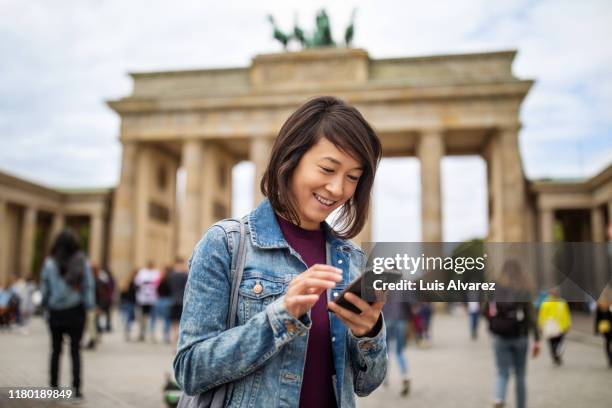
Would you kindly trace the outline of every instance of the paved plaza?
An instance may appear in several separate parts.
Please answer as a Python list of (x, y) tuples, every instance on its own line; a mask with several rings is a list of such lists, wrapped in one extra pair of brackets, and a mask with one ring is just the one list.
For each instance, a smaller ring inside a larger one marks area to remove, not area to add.
[[(432, 347), (420, 350), (411, 342), (405, 351), (409, 361), (412, 384), (411, 394), (406, 398), (399, 397), (399, 381), (396, 362), (392, 357), (390, 383), (388, 387), (382, 386), (368, 398), (358, 398), (358, 408), (391, 407), (442, 407), (475, 408), (491, 406), (494, 377), (494, 365), (490, 339), (482, 325), (479, 339), (474, 342), (469, 339), (466, 318), (461, 308), (454, 315), (434, 315)], [(174, 349), (171, 345), (144, 343), (125, 343), (118, 331), (106, 336), (96, 351), (83, 351), (84, 399), (78, 406), (107, 408), (148, 407), (163, 407), (162, 390), (166, 373), (170, 373)], [(553, 367), (548, 356), (548, 350), (545, 346), (539, 358), (529, 361), (528, 379), (529, 407), (609, 407), (612, 400), (612, 371), (606, 367), (601, 340), (593, 336), (590, 319), (576, 317), (574, 329), (566, 346), (564, 367)], [(47, 367), (49, 340), (43, 321), (39, 318), (33, 321), (28, 335), (15, 332), (0, 332), (0, 387), (19, 386), (43, 386), (47, 384)], [(75, 403), (41, 403), (0, 399), (0, 407), (57, 407), (75, 405)], [(65, 347), (62, 357), (61, 383), (68, 386), (70, 379), (68, 351)], [(509, 388), (510, 406), (514, 400)]]

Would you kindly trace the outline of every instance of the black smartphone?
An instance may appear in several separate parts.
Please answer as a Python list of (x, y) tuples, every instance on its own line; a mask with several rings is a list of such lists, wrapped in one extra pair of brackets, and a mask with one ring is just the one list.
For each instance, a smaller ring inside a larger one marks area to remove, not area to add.
[[(333, 301), (335, 303), (339, 306), (358, 314), (362, 311), (344, 297), (346, 293), (352, 293), (363, 299), (364, 299), (364, 295), (362, 291), (367, 284), (368, 286), (369, 299), (373, 296), (375, 291), (373, 285), (374, 281), (379, 280), (386, 283), (394, 283), (399, 282), (402, 278), (401, 272), (393, 271), (385, 271), (379, 274), (374, 273), (371, 267), (347, 286)], [(370, 305), (374, 303), (374, 301), (367, 301)]]

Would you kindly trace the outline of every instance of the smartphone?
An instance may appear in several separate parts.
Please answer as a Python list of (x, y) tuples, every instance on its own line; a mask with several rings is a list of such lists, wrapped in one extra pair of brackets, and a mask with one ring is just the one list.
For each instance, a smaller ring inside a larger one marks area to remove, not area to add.
[[(394, 283), (399, 282), (402, 278), (401, 272), (393, 271), (385, 271), (379, 274), (374, 273), (371, 267), (352, 282), (332, 301), (339, 306), (358, 314), (362, 311), (344, 297), (349, 292), (354, 294), (365, 300), (362, 291), (368, 284), (369, 295), (368, 298), (372, 297), (374, 293), (373, 284), (374, 280), (381, 280), (387, 283)], [(374, 301), (367, 301), (370, 305), (374, 303)]]

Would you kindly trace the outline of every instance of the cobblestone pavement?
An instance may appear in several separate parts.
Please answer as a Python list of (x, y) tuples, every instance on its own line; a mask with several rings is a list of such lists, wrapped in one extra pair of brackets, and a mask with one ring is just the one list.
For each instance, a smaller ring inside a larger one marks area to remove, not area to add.
[[(382, 386), (367, 398), (358, 398), (358, 408), (391, 407), (441, 407), (474, 408), (491, 406), (494, 380), (494, 363), (490, 339), (482, 325), (479, 339), (473, 342), (468, 338), (466, 317), (460, 309), (457, 315), (435, 315), (433, 323), (433, 340), (430, 348), (422, 349), (410, 343), (405, 351), (410, 366), (411, 392), (405, 399), (399, 396), (400, 381), (396, 362), (392, 355), (390, 381), (387, 387)], [(170, 373), (174, 347), (166, 344), (138, 343), (126, 343), (118, 332), (103, 336), (103, 341), (95, 351), (83, 350), (84, 400), (77, 406), (113, 408), (134, 407), (164, 407), (161, 390), (165, 381), (165, 373)], [(602, 342), (587, 331), (591, 326), (586, 319), (576, 318), (575, 329), (566, 343), (565, 364), (559, 368), (552, 366), (546, 345), (537, 359), (530, 359), (528, 370), (528, 398), (530, 407), (609, 407), (612, 400), (612, 371), (605, 366)], [(12, 332), (0, 332), (0, 386), (5, 396), (8, 386), (43, 386), (47, 384), (47, 375), (49, 340), (46, 328), (40, 318), (32, 322), (28, 335)], [(77, 404), (8, 400), (0, 398), (0, 407), (63, 407)], [(69, 357), (66, 347), (62, 356), (61, 383), (68, 386), (70, 380)], [(508, 391), (510, 398), (508, 406), (513, 406), (513, 382)]]

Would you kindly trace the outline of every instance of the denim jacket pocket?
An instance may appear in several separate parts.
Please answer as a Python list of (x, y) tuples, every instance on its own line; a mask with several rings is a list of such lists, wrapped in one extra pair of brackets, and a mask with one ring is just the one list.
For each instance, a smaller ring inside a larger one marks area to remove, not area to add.
[(261, 276), (251, 276), (243, 278), (239, 288), (239, 308), (238, 315), (240, 324), (243, 324), (256, 314), (265, 310), (265, 307), (285, 292), (287, 284), (283, 281)]

